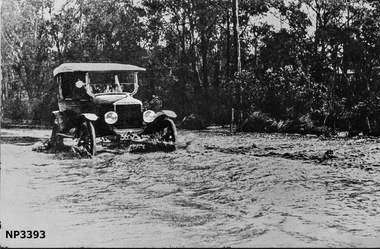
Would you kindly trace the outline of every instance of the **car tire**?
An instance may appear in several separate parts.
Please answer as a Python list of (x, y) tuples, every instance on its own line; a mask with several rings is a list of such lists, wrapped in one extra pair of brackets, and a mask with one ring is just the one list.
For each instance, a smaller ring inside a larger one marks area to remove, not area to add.
[(162, 133), (161, 139), (165, 141), (172, 142), (176, 142), (177, 136), (177, 130), (175, 125), (172, 119), (167, 118), (163, 121), (165, 124)]
[(78, 146), (83, 146), (86, 151), (92, 156), (95, 156), (97, 152), (96, 147), (96, 136), (95, 129), (92, 123), (93, 122), (91, 122), (87, 120), (82, 126), (82, 130), (83, 129), (79, 138)]
[(57, 135), (59, 130), (58, 124), (56, 119), (53, 123), (53, 127), (51, 137), (49, 142), (51, 146), (55, 147), (59, 146), (63, 146), (63, 137)]

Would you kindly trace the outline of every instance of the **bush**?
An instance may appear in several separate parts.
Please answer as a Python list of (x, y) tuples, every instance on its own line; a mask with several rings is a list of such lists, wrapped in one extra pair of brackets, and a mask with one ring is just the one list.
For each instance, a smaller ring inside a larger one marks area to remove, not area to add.
[(330, 135), (330, 129), (326, 127), (317, 126), (315, 122), (313, 122), (309, 115), (305, 115), (297, 119), (293, 120), (281, 121), (277, 121), (266, 114), (257, 111), (252, 114), (238, 127), (238, 131), (249, 132), (270, 132), (268, 133), (277, 132), (294, 133), (303, 134)]
[(52, 116), (51, 112), (58, 109), (57, 102), (55, 96), (47, 95), (40, 99), (34, 99), (30, 100), (26, 98), (22, 99), (16, 98), (7, 100), (3, 102), (3, 117), (8, 119), (15, 120), (28, 120), (36, 124), (43, 124), (43, 123), (47, 124), (51, 123)]
[(179, 127), (182, 128), (192, 130), (201, 130), (206, 128), (204, 121), (200, 116), (195, 114), (192, 114), (184, 118)]
[(274, 119), (265, 114), (264, 114), (260, 112), (255, 112), (248, 117), (248, 118), (243, 121), (242, 125), (238, 127), (237, 131), (250, 132), (277, 132), (278, 130), (278, 122)]
[(159, 96), (155, 95), (152, 95), (152, 99), (149, 101), (144, 101), (144, 108), (147, 110), (154, 110), (152, 111), (157, 112), (161, 110), (162, 108), (162, 101)]
[(24, 99), (20, 99), (16, 98), (17, 99), (10, 99), (2, 102), (3, 108), (3, 116), (4, 118), (8, 118), (14, 120), (20, 120), (31, 119), (32, 113), (32, 109), (28, 100)]
[(349, 122), (349, 135), (352, 136), (357, 135), (361, 132), (366, 135), (370, 135), (379, 136), (380, 134), (380, 126), (379, 128), (380, 120), (380, 98), (372, 96), (365, 100), (366, 101), (359, 102), (351, 109), (350, 114), (348, 118)]
[(330, 129), (326, 127), (318, 126), (315, 123), (310, 117), (310, 115), (306, 114), (308, 115), (304, 115), (297, 119), (293, 120), (288, 120), (284, 122), (281, 126), (279, 130), (280, 132), (291, 133), (306, 134), (325, 135), (329, 135), (330, 133)]

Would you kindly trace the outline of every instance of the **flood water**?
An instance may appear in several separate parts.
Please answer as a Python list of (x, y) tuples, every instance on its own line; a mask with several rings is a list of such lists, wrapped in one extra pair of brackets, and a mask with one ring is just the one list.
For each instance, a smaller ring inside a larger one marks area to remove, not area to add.
[[(3, 130), (1, 149), (1, 224), (0, 237), (2, 246), (15, 247), (174, 247), (380, 247), (380, 144), (377, 138), (324, 138), (277, 134), (230, 134), (226, 131), (193, 132), (180, 130), (178, 148), (175, 152), (132, 153), (115, 150), (98, 149), (100, 154), (93, 159), (73, 157), (69, 152), (51, 153), (32, 151), (33, 143), (49, 138), (50, 130)], [(25, 239), (5, 238), (6, 232), (15, 230), (45, 231), (45, 238)]]

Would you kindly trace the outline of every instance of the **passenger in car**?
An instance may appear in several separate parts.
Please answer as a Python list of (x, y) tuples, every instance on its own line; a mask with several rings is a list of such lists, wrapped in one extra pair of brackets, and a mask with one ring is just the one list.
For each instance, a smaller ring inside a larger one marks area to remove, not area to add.
[(79, 78), (78, 80), (75, 84), (75, 86), (72, 93), (72, 99), (89, 99), (93, 98), (93, 97), (92, 93), (89, 92), (86, 87), (84, 83)]

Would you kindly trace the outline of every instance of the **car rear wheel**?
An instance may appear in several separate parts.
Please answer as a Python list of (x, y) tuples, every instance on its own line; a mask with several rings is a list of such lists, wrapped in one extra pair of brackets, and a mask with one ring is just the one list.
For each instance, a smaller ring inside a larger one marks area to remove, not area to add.
[(63, 144), (63, 137), (57, 135), (59, 130), (58, 123), (57, 125), (57, 120), (55, 120), (53, 124), (52, 134), (51, 135), (50, 142), (51, 146), (62, 146)]
[(84, 122), (81, 127), (81, 131), (78, 143), (78, 147), (83, 146), (83, 147), (90, 155), (95, 156), (96, 154), (96, 137), (95, 130), (93, 124), (89, 121), (88, 120)]

